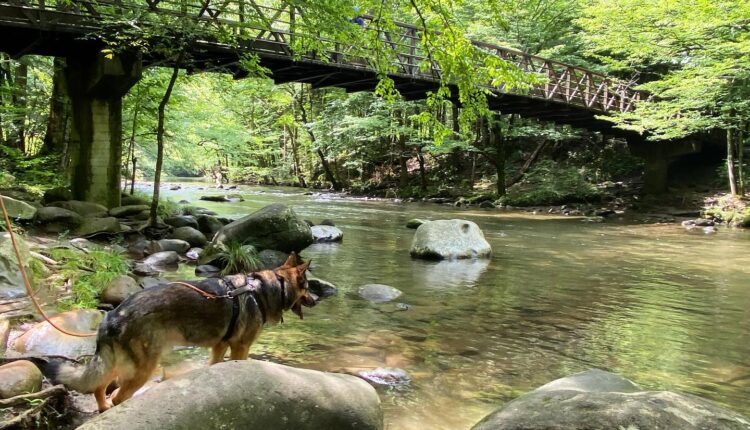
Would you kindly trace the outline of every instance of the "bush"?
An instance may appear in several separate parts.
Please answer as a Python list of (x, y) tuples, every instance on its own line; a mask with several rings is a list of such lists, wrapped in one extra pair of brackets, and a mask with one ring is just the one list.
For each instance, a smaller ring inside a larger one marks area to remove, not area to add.
[(573, 167), (559, 164), (549, 160), (544, 160), (537, 163), (521, 182), (511, 187), (505, 196), (500, 199), (500, 203), (513, 206), (555, 205), (576, 202), (592, 202), (601, 200), (601, 193), (594, 184), (588, 182), (580, 171)]
[(246, 245), (235, 241), (224, 244), (215, 245), (207, 248), (204, 252), (203, 258), (212, 262), (222, 268), (221, 273), (223, 275), (251, 272), (260, 269), (260, 262), (256, 248), (251, 245)]

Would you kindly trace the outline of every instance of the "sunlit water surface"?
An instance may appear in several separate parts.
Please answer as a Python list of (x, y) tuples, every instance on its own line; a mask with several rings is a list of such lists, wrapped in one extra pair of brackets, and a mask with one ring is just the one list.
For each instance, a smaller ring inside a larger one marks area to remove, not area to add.
[[(317, 222), (328, 217), (345, 232), (343, 243), (312, 245), (302, 255), (313, 260), (314, 275), (337, 284), (340, 293), (307, 311), (303, 322), (289, 314), (285, 324), (267, 329), (252, 349), (254, 357), (306, 368), (349, 373), (386, 366), (407, 370), (413, 382), (406, 388), (379, 389), (388, 429), (466, 429), (504, 402), (554, 379), (593, 367), (618, 372), (650, 390), (676, 390), (706, 397), (750, 415), (750, 264), (750, 233), (722, 228), (716, 235), (690, 234), (677, 225), (590, 224), (580, 220), (482, 210), (467, 211), (434, 204), (370, 201), (324, 196), (305, 196), (300, 190), (250, 187), (239, 187), (244, 203), (217, 203), (198, 201), (200, 195), (221, 193), (215, 189), (199, 190), (199, 184), (186, 184), (182, 190), (161, 192), (176, 201), (183, 199), (230, 217), (239, 217), (272, 203), (289, 204), (302, 217)], [(495, 254), (488, 262), (428, 262), (411, 259), (408, 252), (414, 231), (403, 227), (410, 218), (439, 219), (466, 218), (479, 224)], [(403, 312), (393, 303), (373, 304), (358, 297), (357, 288), (368, 283), (388, 284), (404, 292), (396, 301), (411, 306)]]

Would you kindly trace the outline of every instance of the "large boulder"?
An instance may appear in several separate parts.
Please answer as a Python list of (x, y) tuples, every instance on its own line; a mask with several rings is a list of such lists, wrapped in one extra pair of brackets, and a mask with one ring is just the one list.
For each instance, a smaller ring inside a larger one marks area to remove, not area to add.
[(275, 269), (281, 266), (285, 263), (289, 256), (290, 255), (284, 252), (268, 249), (258, 252), (258, 259), (260, 263), (259, 270), (270, 270)]
[(224, 225), (217, 217), (209, 215), (199, 215), (197, 218), (197, 228), (209, 238), (213, 238), (213, 237)]
[(375, 390), (364, 381), (354, 376), (299, 369), (262, 361), (249, 360), (245, 361), (230, 361), (199, 369), (168, 380), (86, 422), (78, 430), (145, 430), (157, 427), (161, 430), (218, 429), (328, 430), (378, 430), (383, 428), (383, 419), (378, 396)]
[(123, 229), (118, 219), (114, 217), (105, 217), (101, 218), (86, 218), (79, 227), (75, 229), (74, 234), (78, 236), (88, 236), (100, 233), (120, 233)]
[(107, 216), (108, 210), (105, 206), (92, 202), (73, 200), (68, 201), (59, 201), (48, 204), (50, 206), (58, 207), (75, 212), (84, 217), (93, 218)]
[(20, 360), (0, 366), (0, 399), (5, 399), (24, 394), (37, 392), (41, 389), (42, 381), (42, 374), (38, 368), (31, 361)]
[[(20, 297), (26, 295), (21, 273), (18, 267), (18, 261), (13, 248), (9, 233), (3, 231), (0, 235), (0, 299), (10, 299)], [(15, 235), (16, 240), (26, 271), (30, 271), (28, 263), (30, 259), (29, 249), (22, 237), (18, 235)]]
[(343, 232), (339, 229), (337, 227), (324, 225), (311, 226), (311, 230), (315, 242), (319, 243), (338, 242), (342, 241), (343, 236)]
[(290, 208), (281, 204), (272, 204), (233, 222), (223, 227), (213, 239), (214, 243), (219, 244), (234, 241), (252, 245), (259, 249), (272, 249), (287, 252), (299, 252), (314, 242), (310, 227)]
[(9, 217), (9, 218), (22, 221), (29, 221), (33, 220), (37, 211), (37, 208), (26, 202), (2, 195), (3, 202)]
[(77, 213), (70, 210), (56, 207), (43, 207), (37, 210), (35, 218), (35, 222), (39, 224), (46, 232), (53, 233), (59, 233), (68, 230), (72, 230), (83, 224), (83, 218)]
[(475, 223), (465, 220), (454, 219), (452, 220), (443, 220), (431, 221), (420, 225), (417, 229), (412, 243), (410, 252), (413, 257), (428, 259), (452, 259), (475, 258), (487, 258), (491, 256), (492, 250), (490, 245), (485, 239), (483, 233)]
[[(55, 355), (75, 358), (94, 353), (96, 345), (96, 336), (82, 337), (74, 337), (61, 333), (44, 320), (14, 340), (12, 347), (13, 350), (24, 355)], [(95, 332), (103, 316), (102, 312), (90, 309), (80, 309), (59, 314), (50, 318), (55, 324), (67, 330), (86, 333)]]
[(620, 376), (599, 370), (588, 370), (547, 384), (506, 404), (480, 421), (472, 430), (600, 429), (626, 429), (737, 430), (750, 428), (750, 419), (728, 410), (699, 397), (666, 391), (656, 392), (645, 392), (632, 382)]
[(171, 236), (172, 239), (176, 239), (181, 240), (188, 242), (191, 246), (196, 247), (201, 247), (205, 246), (208, 242), (205, 236), (201, 232), (196, 229), (191, 227), (186, 226), (184, 227), (180, 227), (175, 229)]

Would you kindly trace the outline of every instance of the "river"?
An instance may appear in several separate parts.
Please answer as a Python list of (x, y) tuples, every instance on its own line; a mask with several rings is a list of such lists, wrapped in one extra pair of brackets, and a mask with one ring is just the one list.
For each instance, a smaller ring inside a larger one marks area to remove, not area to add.
[[(284, 324), (267, 329), (251, 350), (254, 357), (296, 366), (345, 373), (388, 365), (406, 370), (412, 378), (409, 387), (379, 389), (388, 429), (466, 429), (504, 402), (556, 378), (594, 367), (622, 374), (649, 390), (676, 390), (709, 398), (744, 414), (750, 414), (750, 264), (750, 232), (721, 228), (716, 235), (686, 232), (680, 225), (642, 225), (622, 223), (591, 224), (578, 219), (486, 210), (463, 210), (444, 205), (353, 199), (322, 195), (307, 196), (297, 189), (239, 187), (245, 202), (217, 203), (198, 201), (199, 195), (219, 193), (215, 189), (199, 190), (193, 183), (178, 191), (162, 190), (163, 195), (176, 201), (184, 199), (228, 217), (239, 217), (271, 203), (291, 205), (299, 215), (315, 222), (330, 218), (345, 234), (341, 244), (316, 244), (303, 251), (303, 257), (313, 259), (314, 275), (338, 285), (339, 294), (306, 311), (303, 322), (290, 314)], [(439, 219), (464, 218), (477, 223), (494, 249), (494, 256), (487, 262), (428, 262), (411, 259), (408, 252), (414, 231), (403, 227), (410, 218)], [(393, 303), (373, 304), (358, 297), (357, 288), (368, 283), (388, 284), (404, 292), (396, 301), (410, 305), (407, 311)]]

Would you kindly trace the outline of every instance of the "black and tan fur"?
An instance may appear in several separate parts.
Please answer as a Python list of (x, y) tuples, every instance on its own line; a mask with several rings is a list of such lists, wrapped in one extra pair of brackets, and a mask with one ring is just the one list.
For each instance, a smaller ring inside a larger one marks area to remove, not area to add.
[[(50, 366), (48, 374), (52, 379), (82, 393), (94, 393), (101, 412), (128, 399), (146, 383), (158, 365), (161, 354), (175, 346), (203, 346), (212, 348), (210, 364), (223, 361), (228, 348), (232, 360), (246, 360), (250, 347), (260, 334), (264, 325), (281, 322), (283, 311), (291, 310), (302, 319), (302, 305), (313, 306), (316, 298), (308, 291), (305, 273), (310, 263), (297, 264), (297, 257), (292, 253), (284, 265), (276, 269), (252, 273), (248, 279), (254, 279), (255, 289), (239, 296), (239, 311), (230, 337), (224, 339), (229, 330), (233, 311), (232, 299), (225, 298), (209, 299), (184, 285), (164, 284), (138, 292), (124, 301), (104, 318), (98, 329), (96, 354), (85, 366), (55, 363)], [(226, 293), (225, 280), (209, 279), (191, 285), (219, 297)], [(106, 388), (115, 379), (120, 387), (111, 395), (111, 402), (106, 399)], [(236, 286), (244, 285), (245, 275), (235, 275), (230, 281)]]

